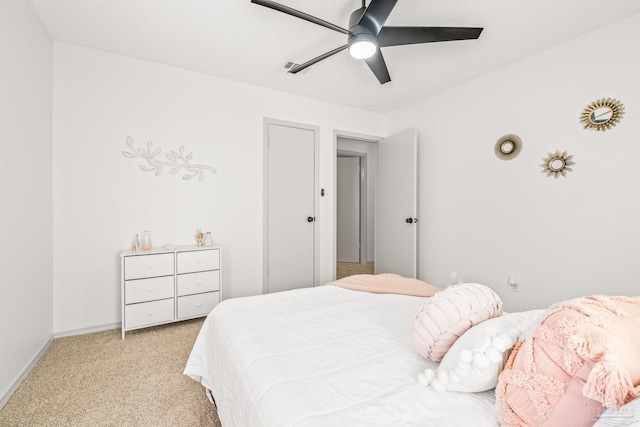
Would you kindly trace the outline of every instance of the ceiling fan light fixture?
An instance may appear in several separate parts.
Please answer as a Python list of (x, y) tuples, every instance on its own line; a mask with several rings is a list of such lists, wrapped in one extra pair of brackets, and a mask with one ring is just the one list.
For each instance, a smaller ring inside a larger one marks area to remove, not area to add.
[(353, 37), (349, 40), (349, 52), (351, 56), (357, 59), (366, 59), (372, 57), (376, 52), (378, 48), (377, 40), (374, 35), (366, 34), (360, 34)]
[(278, 3), (273, 0), (251, 0), (251, 2), (340, 33), (347, 36), (347, 43), (301, 64), (288, 69), (289, 73), (295, 74), (304, 70), (313, 65), (347, 49), (352, 57), (359, 59), (364, 59), (366, 64), (381, 84), (390, 82), (391, 78), (380, 47), (387, 47), (437, 42), (477, 39), (484, 28), (476, 27), (396, 27), (384, 25), (399, 0), (370, 0), (367, 7), (366, 0), (362, 0), (362, 6), (351, 13), (349, 18), (348, 29), (336, 25), (309, 14)]

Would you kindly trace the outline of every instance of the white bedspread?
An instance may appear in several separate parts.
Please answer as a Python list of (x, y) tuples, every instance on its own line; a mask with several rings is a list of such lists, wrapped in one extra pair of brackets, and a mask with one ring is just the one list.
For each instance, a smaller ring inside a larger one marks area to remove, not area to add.
[(438, 393), (417, 383), (416, 375), (432, 363), (416, 354), (410, 338), (410, 326), (426, 298), (397, 295), (374, 294), (349, 290), (333, 286), (322, 286), (260, 296), (226, 300), (216, 306), (203, 325), (184, 372), (213, 392), (223, 427), (287, 427), (292, 426), (345, 427), (372, 426), (469, 427), (499, 426), (495, 415), (493, 391), (481, 393)]

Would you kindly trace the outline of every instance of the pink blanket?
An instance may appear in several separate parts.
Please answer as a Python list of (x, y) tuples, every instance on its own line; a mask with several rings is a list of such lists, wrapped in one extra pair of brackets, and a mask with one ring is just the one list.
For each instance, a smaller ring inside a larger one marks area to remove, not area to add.
[(364, 274), (349, 276), (326, 284), (333, 285), (342, 287), (348, 289), (375, 293), (398, 294), (425, 297), (430, 297), (442, 289), (420, 280), (411, 278), (406, 278), (396, 274), (386, 273), (376, 275)]

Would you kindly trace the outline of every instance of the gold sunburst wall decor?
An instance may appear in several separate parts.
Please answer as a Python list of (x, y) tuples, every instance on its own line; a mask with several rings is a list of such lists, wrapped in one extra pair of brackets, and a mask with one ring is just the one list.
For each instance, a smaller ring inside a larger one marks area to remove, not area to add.
[(494, 151), (497, 157), (502, 160), (512, 160), (520, 154), (523, 145), (520, 137), (514, 134), (508, 134), (501, 137), (495, 144)]
[(561, 152), (557, 149), (555, 153), (548, 153), (547, 157), (542, 158), (543, 162), (540, 166), (543, 168), (542, 173), (546, 173), (547, 178), (552, 176), (556, 179), (560, 176), (566, 177), (567, 173), (574, 170), (570, 167), (576, 163), (573, 160), (573, 155), (569, 155), (566, 151)]
[(589, 104), (583, 111), (580, 116), (580, 121), (584, 126), (584, 128), (596, 131), (605, 131), (613, 127), (619, 123), (623, 116), (625, 110), (623, 104), (618, 100), (611, 98), (603, 98)]

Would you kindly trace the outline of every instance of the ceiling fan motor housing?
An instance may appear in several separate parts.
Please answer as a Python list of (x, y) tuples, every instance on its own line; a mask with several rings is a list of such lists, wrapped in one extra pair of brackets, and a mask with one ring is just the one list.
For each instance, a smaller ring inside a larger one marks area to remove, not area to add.
[(358, 43), (366, 43), (375, 46), (374, 53), (379, 47), (376, 32), (369, 28), (366, 21), (361, 19), (362, 18), (367, 8), (363, 7), (356, 10), (351, 14), (349, 21), (349, 32), (347, 42), (347, 44), (352, 55), (357, 58), (364, 58), (372, 55), (360, 56), (352, 50), (352, 46)]
[(353, 35), (365, 32), (370, 34), (374, 33), (363, 25), (359, 25), (360, 21), (367, 8), (363, 7), (356, 10), (350, 15), (349, 22), (349, 29), (350, 35)]

